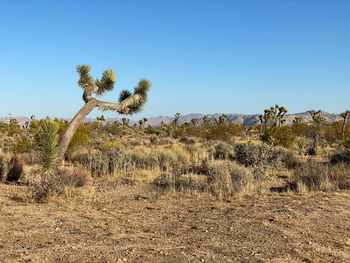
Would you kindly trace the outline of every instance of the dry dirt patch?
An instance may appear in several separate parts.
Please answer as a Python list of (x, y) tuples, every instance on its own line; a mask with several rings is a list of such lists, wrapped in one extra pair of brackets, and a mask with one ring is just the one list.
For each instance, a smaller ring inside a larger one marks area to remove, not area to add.
[(89, 202), (52, 203), (46, 204), (25, 204), (11, 199), (14, 192), (24, 191), (24, 186), (0, 185), (0, 262), (189, 262), (350, 262), (350, 192), (326, 193), (319, 193), (307, 196), (301, 196), (293, 194), (272, 194), (240, 200), (217, 201), (208, 197), (192, 197), (175, 194), (171, 194), (157, 198), (143, 198), (141, 187), (121, 186), (115, 190), (99, 195), (96, 200)]

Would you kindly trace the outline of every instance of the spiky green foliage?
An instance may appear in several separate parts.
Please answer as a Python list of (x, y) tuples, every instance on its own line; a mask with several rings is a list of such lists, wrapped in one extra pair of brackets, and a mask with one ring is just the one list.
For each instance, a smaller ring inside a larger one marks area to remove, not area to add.
[(226, 114), (222, 114), (219, 118), (219, 123), (221, 124), (225, 124), (227, 122), (228, 118)]
[(314, 125), (318, 126), (324, 122), (325, 120), (325, 119), (322, 115), (322, 111), (320, 110), (316, 111), (312, 110), (309, 112), (312, 118), (313, 122)]
[(39, 148), (40, 156), (40, 163), (42, 167), (45, 172), (50, 171), (50, 170), (53, 166), (55, 162), (56, 154), (56, 147), (59, 138), (58, 133), (59, 126), (56, 122), (52, 121), (45, 121), (42, 126), (40, 140)]
[(303, 119), (302, 117), (298, 117), (296, 116), (293, 121), (293, 124), (298, 124), (302, 123)]
[(307, 140), (303, 137), (299, 137), (295, 139), (295, 143), (298, 149), (299, 155), (302, 155), (306, 145), (307, 145)]
[(101, 80), (96, 79), (95, 83), (98, 88), (96, 92), (97, 95), (103, 95), (106, 91), (110, 91), (113, 90), (116, 78), (116, 74), (113, 70), (109, 69), (108, 69), (104, 71)]
[(80, 77), (78, 81), (79, 86), (84, 89), (88, 87), (89, 86), (94, 86), (94, 79), (90, 76), (89, 71), (90, 73), (91, 68), (89, 65), (83, 64), (85, 65), (78, 65), (77, 68), (77, 72), (79, 73)]
[(120, 103), (126, 99), (132, 96), (132, 93), (130, 91), (126, 90), (122, 90), (119, 97), (119, 103)]
[(134, 95), (140, 95), (141, 97), (138, 103), (134, 104), (129, 106), (129, 110), (128, 114), (132, 115), (133, 113), (137, 113), (142, 111), (144, 105), (147, 101), (148, 97), (148, 92), (151, 86), (151, 82), (145, 79), (141, 79), (138, 83), (138, 84), (134, 89)]
[(77, 68), (77, 72), (79, 73), (80, 77), (78, 81), (79, 86), (87, 92), (90, 93), (94, 93), (99, 96), (104, 94), (106, 91), (110, 91), (113, 90), (116, 78), (116, 74), (113, 70), (109, 69), (108, 69), (104, 71), (101, 79), (98, 79), (94, 80), (89, 73), (90, 73), (91, 67), (88, 65), (83, 64), (85, 65), (78, 65)]

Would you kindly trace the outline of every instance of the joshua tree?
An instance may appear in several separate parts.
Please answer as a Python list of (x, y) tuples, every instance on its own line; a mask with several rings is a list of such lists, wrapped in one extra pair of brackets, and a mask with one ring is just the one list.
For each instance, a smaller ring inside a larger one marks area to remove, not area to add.
[(139, 119), (139, 127), (141, 130), (143, 123), (144, 125), (144, 122), (142, 118), (140, 121)]
[(310, 114), (312, 118), (313, 122), (314, 125), (319, 126), (325, 121), (325, 119), (321, 114), (321, 110), (316, 111), (316, 113), (313, 109), (312, 111), (311, 109)]
[(273, 108), (271, 105), (270, 109), (268, 109), (264, 110), (264, 117), (266, 126), (270, 124), (270, 122), (273, 122), (273, 126), (277, 127), (281, 127), (284, 122), (286, 121), (284, 118), (285, 114), (288, 112), (286, 108), (282, 106), (280, 107), (277, 103)]
[(298, 124), (302, 123), (303, 119), (302, 117), (298, 117), (296, 116), (293, 121), (293, 124)]
[(263, 124), (265, 127), (265, 131), (268, 126), (272, 125), (275, 127), (280, 127), (286, 122), (285, 115), (288, 112), (286, 108), (282, 106), (280, 107), (277, 103), (274, 107), (272, 106), (268, 109), (264, 109), (264, 115), (258, 115), (261, 124), (260, 129), (260, 134), (262, 134), (262, 130)]
[(144, 117), (143, 120), (144, 126), (146, 126), (146, 122), (148, 121), (148, 118)]
[(130, 120), (126, 118), (122, 118), (122, 123), (123, 127), (128, 127), (129, 125)]
[(342, 139), (344, 139), (346, 126), (348, 118), (349, 118), (350, 112), (349, 110), (346, 110), (346, 111), (340, 114), (340, 115), (343, 119), (342, 126)]
[(227, 122), (228, 118), (226, 114), (222, 114), (219, 118), (219, 123), (221, 124), (225, 124)]
[(174, 118), (173, 123), (175, 127), (178, 126), (180, 117), (182, 115), (180, 113), (176, 113), (174, 116)]
[(100, 124), (101, 122), (102, 126), (105, 120), (104, 115), (99, 116), (101, 117), (97, 117), (98, 124)]
[(264, 117), (261, 113), (259, 116), (258, 114), (258, 118), (260, 123), (259, 133), (261, 136), (263, 127), (264, 121)]
[(271, 110), (271, 108), (269, 109), (265, 109), (264, 112), (264, 117), (263, 115), (265, 130), (267, 126), (271, 124), (270, 123), (273, 118), (273, 111), (272, 113), (273, 107)]
[(211, 120), (209, 116), (204, 116), (203, 119), (204, 126), (210, 126), (211, 124)]
[(141, 79), (135, 88), (133, 93), (127, 90), (121, 91), (119, 98), (119, 103), (115, 103), (98, 100), (91, 95), (95, 94), (101, 97), (105, 92), (113, 90), (117, 73), (110, 69), (104, 71), (101, 79), (94, 80), (89, 73), (91, 69), (89, 65), (79, 65), (77, 68), (77, 72), (79, 73), (80, 77), (78, 81), (79, 86), (83, 89), (83, 95), (82, 97), (85, 103), (84, 105), (74, 117), (67, 128), (65, 132), (62, 136), (58, 145), (57, 158), (57, 165), (61, 162), (63, 158), (70, 141), (79, 125), (88, 114), (96, 107), (103, 111), (111, 110), (121, 114), (133, 114), (141, 111), (147, 100), (147, 94), (152, 84), (147, 79)]
[(195, 118), (191, 119), (191, 122), (192, 126), (197, 126), (199, 122), (199, 120)]
[(313, 124), (318, 128), (314, 135), (314, 139), (311, 147), (309, 151), (309, 154), (312, 155), (316, 155), (317, 153), (318, 146), (319, 142), (320, 130), (320, 126), (325, 120), (325, 119), (321, 114), (321, 110), (316, 111), (312, 110), (310, 112), (313, 122)]
[[(283, 107), (278, 107), (278, 112), (276, 116), (275, 126), (277, 126), (277, 121), (278, 123), (278, 127), (281, 127), (286, 121), (285, 117), (284, 119), (286, 113), (288, 112), (286, 108), (282, 106)], [(278, 106), (277, 104), (276, 106)]]
[(12, 118), (11, 120), (10, 118), (10, 125), (17, 125), (18, 123), (17, 119)]
[(33, 113), (31, 116), (31, 121), (34, 121), (35, 119), (35, 115)]

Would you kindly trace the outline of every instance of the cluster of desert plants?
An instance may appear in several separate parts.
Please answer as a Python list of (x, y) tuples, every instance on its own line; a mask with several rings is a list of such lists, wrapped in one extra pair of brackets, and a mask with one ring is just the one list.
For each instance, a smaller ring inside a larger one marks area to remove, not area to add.
[(224, 114), (211, 120), (207, 115), (201, 119), (193, 119), (189, 122), (182, 122), (180, 113), (176, 113), (171, 123), (153, 127), (145, 125), (149, 119), (143, 118), (133, 125), (128, 118), (123, 117), (120, 122), (108, 123), (102, 114), (96, 122), (84, 123), (83, 119), (95, 108), (105, 111), (112, 111), (125, 115), (130, 115), (141, 111), (152, 83), (142, 78), (132, 92), (125, 90), (121, 91), (118, 103), (113, 103), (99, 100), (95, 97), (102, 95), (114, 88), (116, 73), (112, 70), (105, 70), (100, 79), (94, 79), (90, 74), (90, 65), (81, 65), (76, 68), (79, 75), (78, 85), (82, 88), (84, 105), (70, 122), (63, 120), (46, 118), (41, 120), (33, 119), (22, 127), (14, 118), (9, 124), (0, 123), (0, 147), (3, 153), (0, 157), (0, 180), (4, 180), (17, 182), (23, 178), (23, 165), (38, 166), (36, 183), (29, 183), (29, 199), (42, 202), (62, 196), (71, 197), (80, 189), (97, 181), (129, 184), (137, 181), (137, 176), (150, 177), (145, 182), (150, 182), (158, 190), (195, 193), (208, 193), (218, 197), (230, 197), (238, 195), (250, 195), (260, 193), (272, 175), (282, 172), (288, 173), (289, 190), (305, 191), (330, 191), (349, 188), (350, 143), (349, 110), (341, 114), (342, 121), (327, 123), (321, 111), (309, 111), (312, 122), (307, 123), (297, 116), (291, 125), (286, 123), (287, 108), (276, 105), (269, 108), (257, 117), (257, 125), (253, 127), (235, 124)]

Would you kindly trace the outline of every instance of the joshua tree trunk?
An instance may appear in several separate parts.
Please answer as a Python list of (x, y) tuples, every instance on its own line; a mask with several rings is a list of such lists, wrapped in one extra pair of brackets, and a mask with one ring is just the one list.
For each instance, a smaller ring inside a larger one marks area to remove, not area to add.
[(345, 129), (347, 121), (347, 119), (344, 119), (342, 125), (342, 138), (344, 141), (345, 133)]
[(349, 118), (350, 112), (349, 110), (347, 110), (339, 115), (342, 117), (343, 117), (342, 128), (342, 139), (344, 140), (345, 135), (345, 131), (348, 118)]
[(73, 136), (80, 124), (83, 120), (97, 105), (97, 101), (96, 99), (92, 99), (84, 105), (74, 117), (67, 128), (65, 132), (62, 136), (60, 140), (58, 145), (57, 156), (57, 164), (59, 165), (63, 159), (64, 155)]
[(97, 106), (100, 110), (112, 110), (122, 114), (128, 114), (130, 110), (129, 107), (132, 105), (138, 104), (141, 99), (142, 101), (142, 95), (136, 94), (126, 99), (120, 103), (114, 103), (102, 101), (96, 99), (90, 96), (85, 104), (74, 117), (59, 141), (57, 155), (57, 165), (59, 165), (63, 159), (64, 155), (73, 136), (79, 126), (82, 122), (85, 117)]

